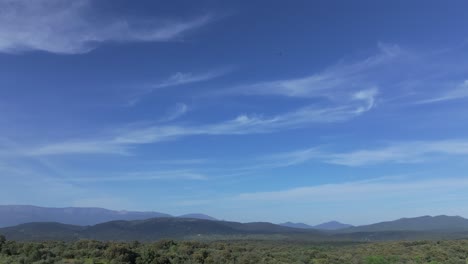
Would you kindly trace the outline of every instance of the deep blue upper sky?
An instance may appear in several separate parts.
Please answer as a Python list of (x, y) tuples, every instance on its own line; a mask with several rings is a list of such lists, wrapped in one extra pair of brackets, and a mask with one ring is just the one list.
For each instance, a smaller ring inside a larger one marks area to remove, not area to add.
[(332, 219), (358, 224), (407, 216), (444, 214), (468, 216), (468, 174), (468, 21), (466, 1), (244, 1), (240, 3), (213, 1), (182, 1), (0, 0), (0, 203), (51, 206), (88, 206), (135, 210), (152, 210), (175, 214), (202, 212), (221, 219), (244, 221), (299, 221), (313, 224)]

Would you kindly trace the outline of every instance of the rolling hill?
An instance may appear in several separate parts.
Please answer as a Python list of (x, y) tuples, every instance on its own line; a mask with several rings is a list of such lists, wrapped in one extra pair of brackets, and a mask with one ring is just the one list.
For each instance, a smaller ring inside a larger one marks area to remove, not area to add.
[(69, 241), (77, 240), (80, 236), (81, 232), (82, 232), (87, 228), (82, 226), (68, 225), (59, 223), (51, 222), (38, 222), (36, 223), (31, 223), (21, 224), (16, 226), (10, 227), (0, 228), (0, 234), (5, 235), (8, 239), (22, 241), (26, 240), (29, 241), (56, 240)]
[(191, 213), (193, 214), (186, 214), (178, 216), (178, 218), (189, 218), (196, 219), (209, 220), (215, 221), (219, 220), (215, 218), (208, 215), (196, 213)]
[(12, 227), (0, 228), (0, 233), (12, 240), (62, 240), (69, 241), (81, 239), (111, 240), (118, 241), (131, 241), (135, 240), (146, 241), (153, 241), (165, 238), (170, 239), (182, 239), (191, 237), (212, 236), (259, 235), (290, 234), (306, 234), (312, 236), (320, 236), (321, 234), (316, 231), (290, 228), (264, 222), (244, 223), (221, 221), (206, 220), (189, 218), (151, 218), (153, 219), (128, 221), (112, 221), (87, 227), (68, 225), (57, 223), (35, 223), (23, 224)]
[(313, 226), (308, 225), (304, 223), (284, 222), (286, 223), (283, 223), (279, 224), (279, 225), (287, 227), (295, 228), (306, 229), (313, 229)]
[(410, 218), (403, 218), (396, 220), (383, 222), (367, 225), (352, 227), (340, 230), (338, 232), (350, 233), (363, 232), (373, 232), (396, 231), (426, 231), (424, 232), (432, 231), (461, 232), (468, 231), (468, 220), (459, 216), (452, 216), (441, 215), (437, 216), (425, 216)]
[(312, 228), (320, 230), (339, 230), (352, 227), (354, 226), (348, 224), (344, 224), (340, 222), (336, 221), (331, 221), (329, 222), (328, 222), (313, 226)]

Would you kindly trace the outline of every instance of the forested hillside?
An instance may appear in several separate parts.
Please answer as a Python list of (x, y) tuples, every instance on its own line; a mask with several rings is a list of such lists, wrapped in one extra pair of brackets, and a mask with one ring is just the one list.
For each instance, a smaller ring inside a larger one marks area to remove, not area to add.
[(269, 263), (321, 264), (410, 264), (468, 264), (468, 240), (438, 241), (392, 242), (378, 243), (349, 243), (339, 242), (327, 243), (263, 241), (248, 241), (214, 242), (207, 243), (197, 242), (165, 240), (154, 243), (143, 243), (135, 242), (131, 243), (101, 242), (89, 240), (84, 240), (72, 243), (60, 242), (23, 242), (6, 241), (0, 235), (0, 263), (17, 264), (21, 263), (36, 264), (127, 264), (217, 264), (221, 263), (232, 264), (265, 264)]

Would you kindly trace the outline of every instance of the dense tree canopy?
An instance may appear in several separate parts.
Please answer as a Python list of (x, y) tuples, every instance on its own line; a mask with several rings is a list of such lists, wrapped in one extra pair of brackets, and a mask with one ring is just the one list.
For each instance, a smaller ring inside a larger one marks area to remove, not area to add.
[(11, 264), (50, 264), (54, 263), (83, 264), (196, 264), (216, 264), (220, 263), (245, 264), (269, 263), (320, 264), (340, 264), (344, 263), (383, 264), (397, 263), (420, 264), (426, 263), (431, 264), (443, 263), (448, 264), (468, 264), (468, 241), (464, 240), (366, 243), (334, 242), (321, 243), (313, 242), (249, 241), (223, 241), (206, 243), (193, 241), (179, 241), (165, 240), (154, 243), (138, 243), (103, 242), (91, 240), (82, 240), (74, 243), (58, 242), (20, 242), (8, 241), (0, 235), (0, 263)]

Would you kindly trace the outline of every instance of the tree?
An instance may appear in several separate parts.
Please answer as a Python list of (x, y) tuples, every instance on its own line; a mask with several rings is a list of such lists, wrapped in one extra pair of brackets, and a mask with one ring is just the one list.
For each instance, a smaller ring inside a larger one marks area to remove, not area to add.
[(5, 244), (6, 243), (6, 239), (5, 236), (1, 235), (0, 236), (0, 252), (4, 243)]
[(105, 255), (107, 259), (116, 263), (126, 263), (133, 264), (135, 263), (138, 256), (136, 253), (128, 248), (127, 245), (117, 244), (111, 244), (107, 249), (105, 253)]

